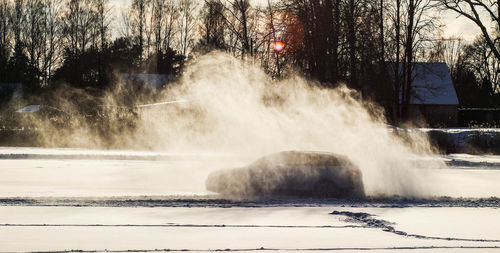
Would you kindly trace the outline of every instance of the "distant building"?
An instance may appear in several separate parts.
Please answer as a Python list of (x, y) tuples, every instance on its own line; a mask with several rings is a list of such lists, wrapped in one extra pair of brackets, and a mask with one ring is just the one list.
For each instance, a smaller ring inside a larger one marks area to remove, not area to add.
[(154, 74), (138, 74), (124, 73), (120, 73), (119, 76), (123, 81), (129, 84), (140, 86), (144, 88), (149, 91), (155, 91), (162, 88), (166, 84), (170, 82), (174, 79), (172, 75)]
[(5, 98), (17, 99), (21, 99), (23, 96), (23, 87), (22, 83), (0, 83), (0, 97)]
[[(408, 110), (408, 116), (413, 119), (423, 118), (430, 126), (444, 126), (451, 127), (458, 126), (458, 111), (459, 101), (453, 84), (448, 66), (444, 63), (427, 63), (419, 62), (414, 65), (412, 76), (412, 85), (410, 94), (410, 98)], [(391, 72), (393, 76), (394, 71)]]

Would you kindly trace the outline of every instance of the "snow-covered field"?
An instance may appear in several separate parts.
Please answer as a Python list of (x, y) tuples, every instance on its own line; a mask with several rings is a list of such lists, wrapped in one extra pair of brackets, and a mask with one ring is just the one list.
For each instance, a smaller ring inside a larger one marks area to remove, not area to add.
[[(134, 151), (108, 151), (69, 149), (0, 148), (0, 252), (81, 251), (104, 252), (210, 251), (215, 250), (249, 251), (366, 252), (500, 252), (500, 156), (475, 156), (458, 154), (414, 158), (421, 166), (414, 172), (425, 174), (423, 185), (435, 191), (427, 197), (383, 196), (371, 196), (365, 200), (270, 198), (245, 200), (237, 199), (223, 199), (205, 190), (204, 183), (209, 171), (243, 165), (256, 158), (216, 154), (181, 154)], [(440, 159), (448, 164), (448, 168), (433, 169), (424, 167), (428, 159)]]

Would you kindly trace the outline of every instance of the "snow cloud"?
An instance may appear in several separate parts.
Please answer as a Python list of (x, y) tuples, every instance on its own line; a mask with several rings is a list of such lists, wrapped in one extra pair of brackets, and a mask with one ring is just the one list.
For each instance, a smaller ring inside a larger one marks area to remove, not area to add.
[[(266, 154), (288, 150), (326, 151), (348, 156), (363, 172), (367, 194), (381, 195), (421, 196), (431, 194), (425, 190), (429, 187), (421, 183), (426, 181), (415, 173), (416, 164), (413, 159), (415, 151), (429, 153), (432, 149), (425, 136), (414, 135), (407, 141), (396, 136), (387, 125), (381, 107), (359, 99), (359, 94), (342, 85), (335, 89), (322, 88), (318, 84), (299, 77), (293, 77), (277, 82), (272, 80), (258, 67), (222, 53), (213, 53), (202, 57), (189, 67), (179, 85), (169, 91), (170, 95), (191, 101), (167, 108), (158, 108), (145, 112), (142, 117), (139, 137), (149, 142), (153, 141), (161, 150), (182, 151), (205, 151), (238, 154), (255, 159)], [(425, 166), (442, 166), (439, 162)]]
[[(111, 118), (105, 129), (96, 129), (81, 118), (73, 118), (64, 130), (51, 128), (40, 119), (39, 129), (44, 129), (40, 141), (46, 146), (80, 146), (92, 148), (115, 148), (146, 149), (168, 152), (215, 153), (244, 157), (243, 165), (249, 163), (263, 155), (288, 150), (320, 151), (331, 152), (346, 156), (362, 170), (366, 194), (374, 195), (428, 196), (433, 192), (426, 184), (422, 173), (415, 173), (418, 167), (413, 158), (415, 152), (431, 154), (432, 148), (425, 136), (414, 135), (405, 139), (398, 137), (386, 123), (382, 109), (376, 105), (361, 99), (358, 93), (342, 85), (335, 89), (322, 88), (318, 83), (296, 76), (279, 81), (272, 80), (258, 66), (222, 53), (213, 53), (200, 57), (187, 67), (182, 79), (167, 88), (161, 96), (162, 101), (180, 100), (182, 103), (170, 103), (136, 109), (132, 121), (123, 120), (122, 117)], [(129, 91), (125, 85), (120, 85), (100, 101), (89, 103), (111, 105), (104, 110), (117, 111), (126, 99), (133, 104), (144, 103), (144, 99)], [(66, 111), (75, 106), (72, 98), (86, 95), (76, 93), (69, 95), (61, 95), (60, 107)], [(443, 165), (438, 161), (425, 163), (426, 168)], [(221, 164), (218, 169), (230, 166)], [(116, 111), (107, 115), (119, 115)], [(102, 136), (106, 136), (106, 141), (101, 140)]]

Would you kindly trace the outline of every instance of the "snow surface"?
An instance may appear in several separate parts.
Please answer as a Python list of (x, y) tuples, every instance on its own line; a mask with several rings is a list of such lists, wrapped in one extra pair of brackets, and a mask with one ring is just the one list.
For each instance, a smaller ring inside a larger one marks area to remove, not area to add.
[[(219, 169), (240, 167), (248, 164), (253, 158), (216, 154), (183, 154), (135, 151), (110, 151), (67, 149), (12, 148), (0, 148), (0, 197), (73, 197), (140, 196), (205, 195), (213, 194), (205, 189), (205, 180), (210, 172)], [(500, 156), (487, 156), (450, 155), (442, 156), (415, 157), (416, 165), (414, 172), (419, 181), (410, 180), (432, 197), (448, 196), (453, 197), (478, 198), (500, 197), (500, 188), (497, 184), (500, 180)], [(425, 159), (441, 159), (450, 163), (450, 167), (443, 169), (427, 168)]]
[[(500, 246), (498, 231), (492, 222), (500, 219), (500, 213), (493, 209), (468, 209), (463, 213), (461, 209), (419, 208), (394, 209), (384, 208), (354, 208), (334, 206), (324, 207), (280, 207), (258, 208), (114, 208), (50, 207), (9, 207), (0, 208), (0, 252), (61, 251), (79, 250), (88, 251), (148, 251), (173, 250), (196, 251), (223, 250), (241, 250), (256, 251), (265, 249), (285, 252), (290, 251), (365, 251), (374, 252), (392, 250), (398, 252), (403, 250), (412, 252), (419, 249), (435, 250), (436, 252), (451, 251), (465, 247), (476, 252), (485, 247), (490, 250)], [(390, 233), (378, 227), (353, 221), (342, 215), (331, 215), (333, 211), (347, 211), (355, 212), (367, 212), (377, 219), (385, 219), (399, 229), (406, 229), (424, 236), (436, 234), (445, 238), (418, 238)], [(458, 224), (449, 223), (455, 219), (439, 219), (448, 213), (459, 213)], [(472, 238), (448, 237), (468, 235)], [(480, 221), (482, 226), (471, 224)], [(419, 220), (424, 222), (416, 224)], [(431, 219), (431, 224), (426, 223)]]
[[(416, 199), (401, 197), (371, 197), (365, 200), (299, 199), (224, 200), (204, 189), (204, 182), (209, 172), (222, 166), (237, 167), (248, 163), (249, 158), (217, 154), (182, 154), (136, 151), (111, 151), (68, 149), (0, 148), (0, 252), (90, 251), (95, 252), (115, 251), (140, 252), (228, 250), (232, 251), (321, 252), (330, 251), (355, 252), (500, 252), (500, 199), (500, 186), (500, 156), (476, 156), (457, 154), (442, 156), (415, 156), (416, 172), (426, 176), (423, 184), (434, 192), (434, 198)], [(451, 166), (444, 169), (426, 167), (425, 160), (442, 159)]]
[(69, 148), (49, 148), (27, 147), (0, 147), (0, 158), (5, 159), (15, 159), (19, 158), (24, 159), (32, 158), (37, 159), (41, 156), (51, 159), (76, 159), (80, 158), (89, 159), (108, 160), (121, 159), (150, 160), (154, 158), (159, 160), (166, 159), (189, 159), (209, 157), (215, 157), (228, 156), (220, 153), (186, 153), (164, 152), (143, 151), (133, 150), (101, 150), (91, 149)]
[(443, 148), (449, 150), (469, 153), (473, 152), (477, 153), (480, 149), (483, 153), (492, 152), (498, 154), (497, 148), (500, 135), (500, 128), (401, 128), (389, 127), (390, 131), (394, 132), (398, 132), (402, 134), (415, 135), (427, 134), (430, 138)]

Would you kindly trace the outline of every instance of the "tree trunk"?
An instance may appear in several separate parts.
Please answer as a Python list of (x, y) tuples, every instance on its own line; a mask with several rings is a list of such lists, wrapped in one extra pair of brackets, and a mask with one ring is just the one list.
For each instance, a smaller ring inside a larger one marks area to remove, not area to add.
[(335, 0), (333, 8), (333, 18), (334, 22), (333, 27), (334, 31), (332, 35), (333, 36), (332, 41), (332, 78), (333, 82), (338, 82), (339, 80), (339, 60), (338, 51), (339, 47), (340, 27), (340, 0)]
[(357, 75), (356, 52), (356, 43), (355, 16), (354, 18), (355, 12), (355, 0), (349, 0), (348, 13), (347, 21), (348, 27), (348, 33), (347, 37), (349, 46), (350, 80), (351, 87), (355, 88), (359, 88), (357, 82)]
[(400, 67), (400, 48), (401, 26), (401, 16), (400, 18), (401, 10), (401, 0), (396, 0), (396, 22), (395, 27), (396, 31), (396, 35), (395, 39), (396, 43), (396, 60), (394, 68), (395, 71), (394, 76), (394, 118), (395, 122), (399, 121), (401, 117), (401, 110), (400, 106), (401, 98), (401, 92)]
[(414, 37), (413, 35), (415, 15), (416, 11), (416, 7), (415, 0), (409, 0), (408, 13), (408, 21), (406, 45), (405, 53), (406, 59), (406, 78), (404, 87), (403, 98), (403, 108), (402, 115), (405, 119), (409, 116), (408, 113), (408, 109), (410, 102), (411, 96), (413, 64), (414, 55), (413, 48)]

